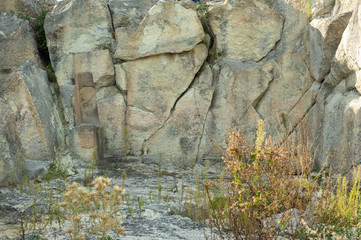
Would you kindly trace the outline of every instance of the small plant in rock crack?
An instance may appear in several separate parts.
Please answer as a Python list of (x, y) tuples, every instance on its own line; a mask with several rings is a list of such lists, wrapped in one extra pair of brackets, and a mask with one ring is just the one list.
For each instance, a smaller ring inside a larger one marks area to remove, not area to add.
[(74, 183), (68, 186), (64, 194), (65, 200), (60, 205), (64, 210), (64, 216), (71, 222), (71, 227), (66, 230), (66, 232), (72, 240), (79, 239), (85, 239), (86, 234), (97, 233), (101, 232), (101, 239), (107, 239), (108, 232), (115, 229), (118, 234), (123, 234), (124, 230), (116, 214), (117, 214), (119, 204), (123, 201), (123, 189), (115, 185), (111, 191), (106, 191), (110, 185), (109, 179), (102, 177), (97, 177), (92, 183), (96, 189), (93, 190), (89, 190), (81, 186), (77, 183)]
[(201, 20), (205, 20), (208, 19), (209, 15), (208, 9), (209, 11), (209, 5), (205, 4), (204, 4), (200, 1), (199, 0), (196, 4), (197, 6), (197, 10), (198, 16), (199, 16)]
[(221, 51), (214, 50), (210, 50), (209, 52), (209, 56), (213, 58), (214, 61), (218, 61), (219, 57), (223, 56), (224, 52), (223, 50)]

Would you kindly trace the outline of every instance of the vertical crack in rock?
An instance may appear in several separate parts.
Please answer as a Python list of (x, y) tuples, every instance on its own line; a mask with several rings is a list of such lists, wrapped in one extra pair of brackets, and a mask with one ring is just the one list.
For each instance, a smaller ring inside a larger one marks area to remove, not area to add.
[(266, 89), (251, 103), (251, 106), (255, 109), (259, 116), (261, 116), (258, 112), (257, 110), (258, 106), (259, 103), (264, 96), (268, 89), (269, 89), (270, 85), (273, 81), (275, 77), (274, 75), (273, 75), (271, 80), (269, 81)]
[(317, 101), (318, 100), (314, 100), (310, 107), (307, 109), (305, 113), (295, 126), (291, 129), (291, 132), (290, 130), (288, 134), (287, 132), (287, 136), (281, 141), (281, 145), (288, 139), (297, 128), (303, 121), (308, 114), (311, 109), (316, 105)]
[(144, 147), (146, 143), (162, 129), (172, 116), (177, 104), (182, 97), (192, 88), (195, 82), (195, 81), (200, 73), (203, 66), (202, 66), (199, 71), (195, 74), (195, 76), (192, 81), (186, 89), (185, 91), (184, 91), (178, 96), (173, 105), (168, 116), (161, 126), (153, 133), (146, 139), (144, 141), (142, 145), (142, 149)]
[[(109, 13), (111, 23), (112, 29), (113, 32), (115, 32), (114, 24), (113, 21), (113, 17), (110, 7), (108, 3), (105, 4), (107, 4), (107, 8)], [(113, 35), (113, 33), (111, 34)]]
[[(213, 91), (212, 97), (208, 108), (206, 113), (205, 116), (203, 123), (201, 135), (199, 139), (198, 146), (197, 145), (196, 161), (198, 161), (199, 157), (199, 155), (200, 149), (204, 134), (205, 134), (205, 130), (206, 124), (208, 117), (208, 115), (212, 106), (213, 101), (215, 96), (215, 91)], [(215, 86), (212, 87), (215, 88)]]

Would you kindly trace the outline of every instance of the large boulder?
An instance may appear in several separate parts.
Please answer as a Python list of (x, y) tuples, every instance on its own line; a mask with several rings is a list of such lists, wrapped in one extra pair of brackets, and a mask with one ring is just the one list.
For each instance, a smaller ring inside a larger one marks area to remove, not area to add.
[(115, 29), (122, 27), (129, 28), (137, 28), (140, 23), (143, 19), (146, 14), (152, 6), (153, 7), (159, 0), (135, 0), (137, 1), (131, 0), (110, 0), (108, 4), (112, 15), (113, 25)]
[(326, 81), (328, 84), (334, 87), (353, 72), (360, 70), (361, 66), (361, 50), (360, 52), (361, 44), (361, 40), (359, 34), (361, 27), (361, 1), (359, 1), (355, 9), (344, 32), (340, 43), (338, 47), (335, 55), (332, 61), (331, 71), (329, 75), (327, 76)]
[(112, 29), (111, 18), (107, 4), (104, 0), (68, 0), (58, 4), (51, 13), (47, 15), (44, 26), (45, 30), (50, 57), (53, 66), (56, 68), (58, 63), (62, 60), (63, 57), (70, 53), (88, 52), (100, 49), (110, 48), (113, 40), (112, 35)]
[(22, 181), (25, 176), (25, 163), (24, 159), (26, 156), (20, 140), (18, 131), (16, 125), (16, 115), (12, 111), (6, 99), (0, 97), (0, 163), (0, 187), (10, 184), (18, 183)]
[(49, 160), (54, 159), (57, 150), (64, 146), (64, 131), (57, 107), (53, 98), (52, 91), (47, 78), (46, 72), (37, 67), (35, 63), (31, 61), (25, 61), (23, 65), (6, 79), (1, 86), (1, 96), (5, 97), (8, 101), (11, 109), (16, 117), (16, 125), (20, 140), (24, 148), (27, 158), (34, 160)]
[(351, 12), (347, 12), (339, 15), (314, 19), (310, 24), (310, 40), (311, 44), (310, 55), (310, 65), (312, 69), (312, 74), (316, 81), (322, 81), (331, 69), (331, 61), (334, 56), (342, 37), (342, 35), (346, 27), (351, 16)]
[(223, 4), (215, 5), (209, 12), (209, 23), (212, 30), (216, 37), (216, 47), (218, 52), (223, 52), (223, 56), (232, 59), (244, 61), (259, 61), (267, 55), (271, 50), (275, 48), (275, 44), (280, 40), (283, 27), (284, 18), (280, 13), (272, 9), (267, 5), (256, 0), (239, 1), (231, 0)]
[(34, 39), (34, 33), (28, 21), (19, 19), (14, 15), (10, 13), (0, 13), (0, 60), (0, 82), (4, 81), (5, 77), (6, 79), (10, 73), (18, 68), (22, 65), (25, 60), (31, 60), (35, 62), (40, 65), (40, 59), (38, 53), (37, 45)]
[(201, 67), (207, 56), (207, 47), (203, 44), (199, 44), (191, 51), (178, 54), (164, 54), (140, 59), (123, 63), (120, 67), (125, 71), (127, 79), (127, 102), (128, 106), (127, 115), (127, 133), (132, 153), (140, 154), (144, 140), (148, 139), (163, 126), (166, 120), (171, 116), (171, 112), (178, 100), (189, 87)]
[(205, 35), (202, 25), (198, 17), (194, 4), (190, 1), (179, 2), (169, 1), (159, 1), (155, 6), (151, 8), (137, 29), (118, 28), (115, 33), (117, 44), (117, 49), (115, 53), (115, 58), (123, 60), (132, 60), (148, 56), (161, 54), (164, 53), (178, 53), (191, 50), (200, 42), (204, 39)]

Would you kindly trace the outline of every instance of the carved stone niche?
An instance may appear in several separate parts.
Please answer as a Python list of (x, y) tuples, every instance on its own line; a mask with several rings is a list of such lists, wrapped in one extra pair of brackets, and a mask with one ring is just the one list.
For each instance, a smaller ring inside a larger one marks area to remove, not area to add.
[(92, 73), (88, 72), (84, 72), (86, 73), (81, 73), (75, 74), (75, 90), (73, 99), (74, 113), (74, 117), (75, 125), (86, 124), (99, 124), (98, 110), (97, 108), (95, 83), (94, 85)]
[(74, 77), (75, 81), (75, 89), (72, 101), (73, 102), (74, 118), (74, 127), (72, 130), (71, 134), (73, 154), (75, 158), (83, 160), (81, 164), (85, 162), (92, 163), (93, 161), (97, 162), (101, 159), (103, 159), (102, 136), (102, 128), (99, 122), (98, 112), (96, 98), (96, 91), (92, 73), (88, 72), (83, 72), (81, 73), (76, 73)]

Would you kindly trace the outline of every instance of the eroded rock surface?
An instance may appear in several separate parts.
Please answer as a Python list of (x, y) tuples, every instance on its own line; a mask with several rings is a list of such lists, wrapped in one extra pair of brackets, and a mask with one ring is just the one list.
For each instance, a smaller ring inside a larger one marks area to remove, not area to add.
[(274, 48), (276, 43), (280, 40), (283, 27), (284, 18), (280, 13), (272, 9), (267, 5), (256, 0), (252, 1), (234, 1), (227, 1), (223, 4), (216, 5), (210, 12), (209, 23), (216, 37), (217, 51), (222, 52), (223, 50), (225, 57), (237, 60), (246, 61), (259, 61), (263, 58)]
[(151, 7), (153, 7), (159, 0), (136, 0), (138, 1), (130, 0), (110, 0), (108, 4), (112, 15), (113, 23), (115, 29), (123, 27), (126, 28), (137, 28), (140, 23)]
[(200, 21), (197, 15), (194, 5), (191, 1), (178, 2), (168, 1), (160, 1), (153, 7), (149, 11), (137, 29), (118, 28), (115, 33), (117, 42), (117, 49), (115, 53), (115, 58), (123, 60), (132, 60), (148, 56), (156, 55), (164, 53), (178, 53), (191, 50), (200, 42), (204, 39), (205, 35)]
[(128, 105), (127, 116), (127, 121), (129, 142), (132, 152), (140, 155), (143, 142), (148, 139), (159, 129), (170, 116), (171, 112), (178, 100), (189, 87), (201, 67), (207, 56), (207, 47), (203, 44), (199, 44), (191, 51), (178, 54), (164, 54), (140, 59), (123, 63), (122, 67), (126, 73), (127, 79), (127, 101)]
[(0, 13), (0, 60), (0, 82), (4, 81), (4, 80), (10, 73), (18, 68), (22, 65), (24, 61), (31, 60), (35, 62), (40, 66), (40, 60), (37, 47), (36, 42), (34, 38), (34, 33), (28, 21), (20, 19), (10, 13)]
[(111, 46), (113, 39), (111, 34), (112, 30), (111, 18), (108, 7), (105, 1), (101, 0), (67, 0), (58, 4), (52, 12), (47, 15), (44, 24), (49, 52), (52, 65), (56, 68), (58, 63), (61, 61), (64, 56), (70, 53), (75, 53), (93, 51), (99, 49), (109, 48)]
[(33, 61), (25, 61), (23, 65), (7, 78), (3, 83), (2, 88), (4, 89), (1, 95), (6, 98), (12, 111), (16, 116), (16, 125), (20, 140), (25, 150), (26, 157), (35, 160), (46, 160), (53, 159), (58, 148), (62, 147), (64, 143), (64, 131), (57, 107), (53, 98), (52, 91), (45, 72), (39, 68)]

